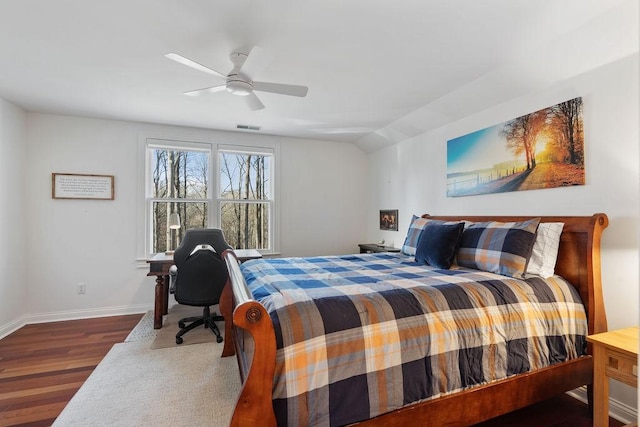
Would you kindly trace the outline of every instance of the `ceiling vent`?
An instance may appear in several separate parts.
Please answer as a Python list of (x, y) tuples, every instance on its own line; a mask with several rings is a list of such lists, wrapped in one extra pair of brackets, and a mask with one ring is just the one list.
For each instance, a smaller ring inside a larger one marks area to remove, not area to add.
[(261, 129), (261, 127), (259, 126), (247, 125), (237, 124), (236, 127), (237, 129), (248, 130), (257, 131)]

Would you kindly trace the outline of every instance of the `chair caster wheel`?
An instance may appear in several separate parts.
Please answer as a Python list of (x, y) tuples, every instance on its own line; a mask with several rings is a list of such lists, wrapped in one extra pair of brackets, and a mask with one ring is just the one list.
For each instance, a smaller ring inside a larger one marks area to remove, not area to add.
[(178, 324), (180, 329), (184, 329), (185, 327), (185, 323), (183, 321), (179, 321)]
[(223, 340), (223, 338), (221, 337), (217, 337), (216, 339), (217, 343), (221, 343)]
[(183, 343), (183, 339), (181, 337), (177, 337), (176, 340), (176, 344), (178, 344), (178, 345)]

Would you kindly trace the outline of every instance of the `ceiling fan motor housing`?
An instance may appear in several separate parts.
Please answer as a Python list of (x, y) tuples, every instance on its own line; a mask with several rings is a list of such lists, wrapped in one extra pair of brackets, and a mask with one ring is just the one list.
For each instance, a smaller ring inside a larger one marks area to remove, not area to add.
[(227, 80), (226, 86), (226, 90), (231, 93), (235, 95), (242, 96), (247, 96), (253, 92), (253, 86), (249, 82), (240, 79), (236, 77), (232, 77)]

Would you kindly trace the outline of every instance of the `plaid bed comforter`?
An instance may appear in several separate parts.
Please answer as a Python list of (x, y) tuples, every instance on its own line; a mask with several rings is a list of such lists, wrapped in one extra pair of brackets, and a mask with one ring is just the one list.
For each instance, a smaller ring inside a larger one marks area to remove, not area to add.
[(469, 269), (440, 270), (415, 263), (413, 258), (402, 254), (381, 253), (327, 257), (250, 260), (240, 266), (255, 298), (265, 306), (273, 321), (277, 342), (276, 371), (274, 377), (273, 402), (279, 425), (302, 426), (338, 426), (370, 418), (416, 401), (431, 398), (547, 366), (583, 355), (586, 348), (587, 325), (585, 312), (576, 290), (559, 277), (520, 280)]

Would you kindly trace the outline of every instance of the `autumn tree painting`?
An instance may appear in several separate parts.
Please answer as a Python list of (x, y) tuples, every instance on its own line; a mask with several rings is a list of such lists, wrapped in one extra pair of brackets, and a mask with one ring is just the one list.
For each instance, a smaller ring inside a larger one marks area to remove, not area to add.
[(582, 98), (575, 98), (558, 104), (449, 141), (447, 147), (447, 195), (451, 197), (525, 190), (584, 185), (584, 144), (583, 139)]

